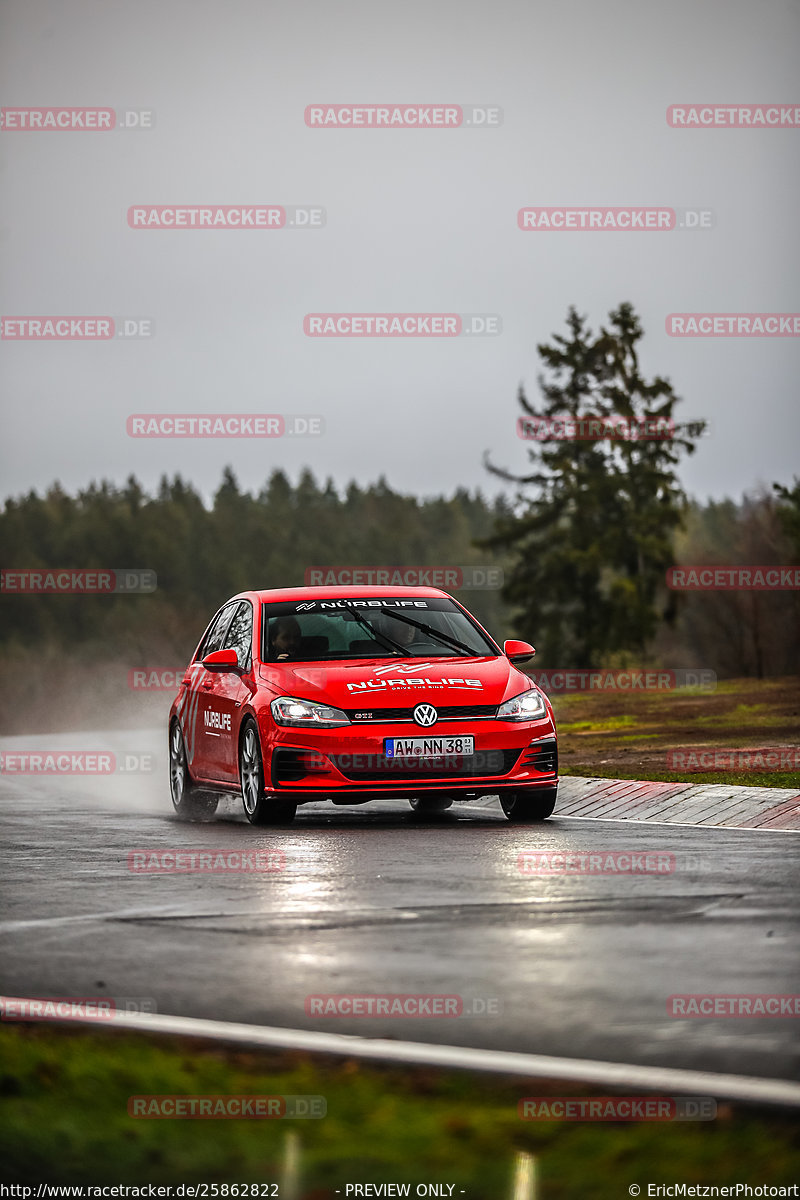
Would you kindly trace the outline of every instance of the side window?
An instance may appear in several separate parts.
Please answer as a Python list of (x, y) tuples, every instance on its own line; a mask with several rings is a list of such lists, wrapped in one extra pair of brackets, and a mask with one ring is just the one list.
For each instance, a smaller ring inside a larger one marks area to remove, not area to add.
[(211, 625), (202, 642), (197, 655), (198, 660), (215, 651), (222, 648), (224, 636), (235, 605), (227, 605), (221, 611)]
[(251, 651), (253, 622), (252, 605), (247, 601), (241, 601), (238, 606), (233, 616), (224, 641), (224, 648), (233, 648), (237, 654), (238, 664), (241, 669), (246, 669), (249, 664)]

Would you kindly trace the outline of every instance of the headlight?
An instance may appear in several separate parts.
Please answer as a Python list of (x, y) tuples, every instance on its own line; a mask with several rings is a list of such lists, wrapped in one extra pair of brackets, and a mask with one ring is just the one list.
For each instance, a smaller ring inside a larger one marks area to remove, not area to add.
[(532, 689), (510, 699), (502, 704), (497, 711), (497, 718), (503, 720), (524, 721), (531, 720), (546, 716), (547, 711), (543, 695), (536, 688)]
[(272, 701), (270, 707), (274, 719), (279, 725), (300, 726), (323, 726), (332, 727), (350, 724), (349, 719), (342, 710), (321, 703), (283, 696)]

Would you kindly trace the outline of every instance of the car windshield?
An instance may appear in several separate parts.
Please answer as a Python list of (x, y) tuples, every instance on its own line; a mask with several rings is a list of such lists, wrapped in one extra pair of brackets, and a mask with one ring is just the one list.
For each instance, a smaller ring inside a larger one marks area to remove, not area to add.
[(464, 612), (452, 600), (434, 597), (421, 600), (385, 597), (363, 599), (329, 598), (262, 605), (263, 661), (319, 661), (337, 659), (480, 657), (497, 655), (499, 651)]

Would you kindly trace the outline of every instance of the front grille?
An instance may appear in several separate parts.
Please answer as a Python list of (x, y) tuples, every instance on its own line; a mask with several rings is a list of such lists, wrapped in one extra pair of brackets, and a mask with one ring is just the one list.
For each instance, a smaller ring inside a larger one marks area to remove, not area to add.
[(544, 741), (532, 743), (527, 749), (521, 763), (521, 766), (529, 767), (538, 772), (546, 774), (556, 774), (558, 770), (558, 756), (557, 743), (555, 739), (549, 739)]
[[(413, 722), (413, 713), (415, 705), (403, 707), (374, 709), (343, 710), (353, 723), (362, 724), (373, 722)], [(420, 698), (419, 702), (432, 703), (437, 711), (439, 720), (491, 719), (495, 717), (497, 705), (465, 705), (439, 706), (433, 701)]]
[(368, 754), (340, 755), (331, 755), (330, 759), (345, 777), (353, 782), (376, 781), (388, 782), (430, 778), (456, 778), (494, 777), (508, 774), (513, 768), (520, 754), (520, 749), (516, 748), (481, 751), (471, 755), (444, 755), (427, 759), (386, 759), (381, 755)]

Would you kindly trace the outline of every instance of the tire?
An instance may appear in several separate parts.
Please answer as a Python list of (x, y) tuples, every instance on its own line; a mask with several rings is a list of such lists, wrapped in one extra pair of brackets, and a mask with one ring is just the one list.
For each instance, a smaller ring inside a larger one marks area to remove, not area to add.
[(453, 797), (443, 794), (430, 793), (410, 798), (409, 803), (413, 812), (419, 815), (424, 815), (443, 812), (450, 808), (453, 803)]
[(248, 720), (243, 727), (239, 750), (239, 774), (244, 812), (247, 819), (252, 825), (268, 825), (277, 826), (291, 824), (295, 817), (297, 804), (265, 797), (265, 782), (263, 762), (257, 728), (252, 720)]
[(514, 823), (532, 823), (544, 820), (551, 816), (555, 807), (557, 795), (557, 787), (543, 789), (529, 789), (513, 792), (501, 793), (500, 798), (503, 811), (508, 819)]
[(178, 817), (186, 821), (200, 821), (207, 820), (215, 814), (218, 804), (218, 798), (211, 794), (199, 790), (192, 782), (189, 773), (184, 740), (179, 722), (175, 719), (170, 727), (169, 744), (169, 765), (170, 791), (173, 807)]

